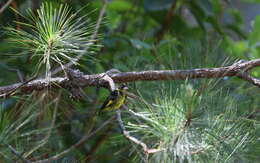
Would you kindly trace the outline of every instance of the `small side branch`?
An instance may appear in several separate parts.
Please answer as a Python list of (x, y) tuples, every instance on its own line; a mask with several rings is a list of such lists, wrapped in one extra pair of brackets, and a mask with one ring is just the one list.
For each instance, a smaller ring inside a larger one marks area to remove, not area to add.
[(134, 143), (142, 147), (143, 150), (145, 154), (150, 154), (162, 151), (163, 150), (165, 149), (149, 149), (146, 144), (134, 137), (130, 135), (128, 131), (126, 131), (126, 130), (121, 117), (121, 111), (119, 110), (118, 109), (116, 114), (117, 120), (119, 124), (119, 126), (125, 138)]
[(161, 25), (161, 29), (157, 32), (155, 36), (156, 38), (157, 43), (161, 41), (165, 33), (166, 33), (169, 28), (170, 24), (171, 24), (174, 13), (176, 7), (176, 3), (178, 2), (174, 1), (168, 11), (163, 23)]
[(14, 155), (15, 155), (24, 163), (32, 163), (30, 161), (25, 159), (19, 152), (14, 149), (11, 145), (7, 145), (8, 147)]
[(0, 14), (14, 1), (12, 0), (8, 0), (0, 9)]
[(258, 79), (251, 77), (248, 73), (244, 72), (241, 72), (237, 74), (238, 77), (244, 80), (249, 82), (258, 87), (260, 87), (260, 79)]

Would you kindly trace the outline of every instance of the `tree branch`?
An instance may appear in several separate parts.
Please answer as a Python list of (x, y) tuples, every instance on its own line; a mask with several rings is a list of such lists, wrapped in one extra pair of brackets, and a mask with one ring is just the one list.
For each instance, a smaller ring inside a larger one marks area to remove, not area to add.
[[(102, 87), (111, 88), (111, 84), (104, 76), (108, 75), (115, 83), (121, 83), (141, 81), (167, 80), (181, 80), (201, 78), (209, 78), (234, 77), (238, 77), (251, 83), (259, 87), (260, 87), (260, 80), (253, 78), (249, 76), (245, 77), (245, 73), (254, 68), (260, 66), (260, 59), (256, 59), (250, 61), (236, 62), (230, 66), (215, 68), (206, 68), (186, 70), (155, 70), (135, 72), (121, 72), (114, 74), (108, 74), (104, 73), (91, 75), (83, 75), (76, 78), (74, 82), (80, 87), (95, 86)], [(20, 87), (20, 93), (25, 94), (30, 93), (35, 90), (37, 91), (42, 90), (46, 88), (50, 88), (59, 87), (67, 88), (70, 81), (67, 77), (55, 77), (57, 78), (52, 78), (48, 80), (46, 79), (40, 79), (34, 80)], [(0, 87), (0, 95), (8, 93), (16, 88), (21, 85), (21, 83), (17, 83), (11, 85)]]
[(156, 40), (157, 43), (161, 41), (165, 33), (169, 28), (170, 24), (171, 24), (172, 20), (171, 20), (174, 14), (174, 11), (176, 7), (176, 3), (178, 2), (174, 2), (169, 9), (164, 20), (164, 21), (161, 26), (161, 29), (155, 34)]
[(4, 4), (6, 5), (3, 5), (0, 9), (0, 14), (11, 4), (13, 0), (9, 0)]
[(8, 145), (8, 147), (11, 151), (12, 153), (16, 155), (19, 159), (22, 159), (20, 160), (24, 163), (32, 163), (28, 160), (27, 160), (17, 151), (10, 145)]
[(247, 73), (245, 72), (240, 72), (242, 73), (238, 73), (237, 77), (238, 75), (238, 77), (251, 83), (256, 86), (260, 87), (260, 80), (252, 77)]
[(126, 131), (125, 127), (121, 118), (121, 111), (119, 110), (118, 109), (116, 113), (117, 120), (119, 124), (119, 126), (125, 138), (126, 138), (130, 141), (136, 144), (141, 146), (145, 154), (149, 154), (159, 152), (165, 149), (149, 149), (146, 144), (134, 137), (130, 135), (128, 131)]

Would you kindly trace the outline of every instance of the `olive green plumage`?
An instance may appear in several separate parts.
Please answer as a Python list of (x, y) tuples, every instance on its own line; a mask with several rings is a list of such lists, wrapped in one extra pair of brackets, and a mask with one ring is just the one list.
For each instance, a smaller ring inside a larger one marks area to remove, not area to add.
[(105, 111), (110, 111), (120, 109), (120, 107), (124, 104), (126, 97), (126, 90), (128, 89), (124, 83), (123, 85), (122, 85), (118, 88), (110, 93), (110, 94), (101, 107), (100, 111), (102, 112)]

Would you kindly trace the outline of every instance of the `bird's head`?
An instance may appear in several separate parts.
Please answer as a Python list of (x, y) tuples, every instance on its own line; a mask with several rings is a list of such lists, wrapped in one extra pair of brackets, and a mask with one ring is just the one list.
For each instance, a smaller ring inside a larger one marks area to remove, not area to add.
[(123, 90), (128, 90), (128, 86), (127, 88), (126, 84), (122, 84), (121, 86), (120, 84), (119, 90), (125, 91)]

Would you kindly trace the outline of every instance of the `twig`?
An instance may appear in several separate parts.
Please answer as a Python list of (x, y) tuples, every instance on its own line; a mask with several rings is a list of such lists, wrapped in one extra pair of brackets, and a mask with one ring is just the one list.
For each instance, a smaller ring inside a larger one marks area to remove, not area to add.
[(91, 137), (101, 130), (102, 129), (107, 125), (112, 122), (112, 121), (115, 117), (114, 116), (112, 117), (106, 121), (98, 128), (94, 131), (93, 132), (82, 137), (78, 142), (67, 149), (56, 155), (46, 159), (42, 160), (39, 160), (31, 163), (45, 163), (49, 162), (54, 161), (60, 158), (66, 154), (70, 152), (74, 149), (81, 145)]
[(11, 4), (13, 0), (8, 0), (2, 7), (0, 10), (0, 14)]
[(237, 74), (238, 77), (251, 83), (256, 86), (260, 87), (260, 79), (258, 79), (251, 77), (248, 73), (244, 72), (241, 72)]
[(168, 11), (164, 21), (162, 24), (162, 26), (160, 30), (155, 34), (156, 38), (156, 41), (157, 43), (161, 41), (165, 33), (169, 28), (170, 25), (172, 21), (171, 20), (173, 16), (175, 8), (176, 8), (176, 3), (178, 2), (174, 1)]
[[(122, 72), (114, 74), (108, 76), (116, 83), (121, 83), (141, 81), (167, 80), (181, 80), (203, 78), (211, 78), (234, 77), (238, 77), (242, 79), (250, 82), (259, 87), (259, 83), (257, 79), (251, 80), (254, 78), (245, 77), (244, 74), (242, 78), (241, 72), (247, 72), (252, 69), (256, 67), (260, 67), (260, 59), (250, 60), (252, 61), (236, 62), (230, 66), (215, 68), (206, 68), (186, 70), (156, 70), (136, 72)], [(61, 87), (66, 88), (70, 82), (68, 78), (64, 77), (59, 77), (55, 78), (51, 78), (47, 80), (45, 79), (40, 79), (34, 80), (28, 83), (21, 86), (19, 91), (24, 94), (32, 92), (34, 90), (41, 90), (50, 87)], [(103, 79), (105, 72), (100, 74), (90, 75), (83, 75), (76, 79), (75, 78), (75, 83), (77, 83), (77, 86), (82, 87), (92, 86), (109, 88), (109, 82)], [(0, 87), (0, 94), (3, 94), (7, 93), (21, 85), (21, 83), (17, 83), (12, 85)], [(0, 96), (2, 98), (5, 96)]]
[(9, 67), (5, 65), (0, 65), (9, 71), (11, 71), (16, 72), (18, 77), (21, 82), (24, 82), (24, 76), (20, 70), (15, 68), (9, 68)]
[(10, 149), (12, 153), (16, 155), (18, 158), (22, 160), (22, 162), (27, 163), (32, 163), (30, 161), (25, 159), (21, 154), (14, 149), (11, 145), (7, 145), (9, 149)]
[(136, 144), (141, 146), (145, 154), (148, 154), (146, 155), (162, 151), (165, 149), (149, 149), (146, 144), (134, 137), (130, 135), (128, 131), (126, 131), (125, 127), (121, 118), (121, 111), (119, 110), (118, 109), (116, 113), (117, 120), (119, 124), (119, 126), (125, 138), (126, 138), (130, 141)]
[(124, 104), (123, 107), (126, 107), (128, 111), (128, 112), (137, 117), (141, 118), (145, 120), (153, 123), (161, 127), (166, 130), (168, 129), (164, 126), (160, 124), (156, 121), (154, 121), (148, 118), (143, 114), (137, 113), (130, 109), (128, 109)]
[(199, 148), (201, 149), (197, 149), (196, 151), (191, 152), (192, 155), (201, 153), (204, 149), (203, 148)]
[(111, 91), (115, 90), (115, 84), (113, 80), (110, 76), (106, 75), (102, 78), (105, 82), (107, 82), (109, 86), (109, 88)]

